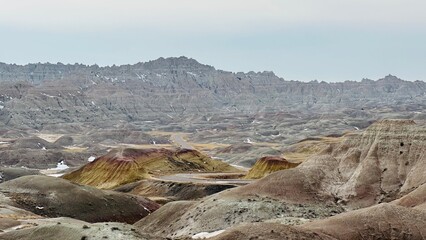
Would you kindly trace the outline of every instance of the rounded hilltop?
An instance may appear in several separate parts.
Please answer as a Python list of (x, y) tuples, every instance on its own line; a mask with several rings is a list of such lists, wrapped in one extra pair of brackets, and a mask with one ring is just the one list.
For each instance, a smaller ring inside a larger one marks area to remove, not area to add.
[(118, 186), (148, 178), (152, 176), (170, 174), (184, 172), (232, 172), (238, 171), (233, 167), (223, 162), (211, 158), (196, 150), (188, 149), (183, 149), (171, 150), (162, 148), (160, 149), (137, 149), (126, 148), (122, 149), (115, 149), (74, 171), (63, 176), (63, 178), (80, 184), (90, 185), (103, 189), (111, 189)]
[(258, 179), (263, 177), (271, 173), (282, 170), (293, 168), (299, 165), (301, 163), (294, 163), (290, 162), (283, 158), (279, 156), (267, 156), (260, 158), (251, 169), (245, 177), (247, 179)]

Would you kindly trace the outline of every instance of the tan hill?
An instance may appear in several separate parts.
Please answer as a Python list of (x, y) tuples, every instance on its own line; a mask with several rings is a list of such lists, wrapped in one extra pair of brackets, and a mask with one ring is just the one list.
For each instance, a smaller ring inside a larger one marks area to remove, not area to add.
[(96, 159), (92, 162), (85, 165), (79, 169), (63, 176), (63, 178), (80, 184), (90, 185), (103, 189), (110, 189), (122, 185), (148, 178), (153, 175), (159, 175), (176, 173), (181, 172), (226, 172), (239, 171), (226, 163), (211, 159), (211, 158), (195, 150), (183, 149), (178, 150), (158, 149), (123, 149), (119, 150), (112, 150), (107, 154)]
[(285, 159), (281, 157), (277, 156), (267, 156), (259, 159), (244, 178), (249, 179), (258, 179), (277, 171), (293, 168), (299, 165), (299, 163), (295, 163), (289, 162)]
[(416, 199), (413, 191), (426, 182), (426, 176), (423, 172), (426, 168), (426, 128), (422, 125), (409, 120), (384, 120), (373, 124), (364, 131), (345, 135), (345, 141), (333, 143), (327, 148), (303, 162), (298, 167), (273, 173), (248, 185), (224, 191), (206, 198), (194, 204), (175, 219), (169, 219), (173, 224), (167, 226), (157, 225), (151, 225), (149, 221), (155, 221), (156, 217), (168, 216), (167, 208), (163, 208), (138, 222), (137, 226), (148, 232), (155, 232), (164, 236), (171, 237), (192, 235), (202, 232), (210, 232), (231, 227), (240, 223), (249, 222), (259, 222), (274, 219), (285, 222), (287, 218), (312, 219), (323, 218), (335, 215), (343, 211), (371, 206), (385, 202), (390, 202), (411, 192), (414, 196), (406, 195)]
[(127, 194), (109, 191), (104, 191), (88, 186), (81, 186), (60, 178), (37, 175), (35, 176), (26, 176), (11, 180), (0, 184), (0, 201), (13, 206), (18, 207), (42, 216), (49, 217), (70, 217), (90, 222), (113, 221), (132, 223), (137, 221), (158, 209), (159, 205), (143, 197)]

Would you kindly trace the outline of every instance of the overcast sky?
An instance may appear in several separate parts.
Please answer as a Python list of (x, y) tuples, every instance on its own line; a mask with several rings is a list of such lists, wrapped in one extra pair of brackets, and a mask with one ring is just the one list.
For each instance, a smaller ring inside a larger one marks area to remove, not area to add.
[(328, 81), (359, 80), (365, 77), (375, 79), (392, 74), (407, 80), (426, 80), (426, 0), (420, 0), (84, 0), (0, 0), (0, 62), (24, 64), (29, 62), (76, 63), (107, 65), (133, 63), (171, 56), (187, 56), (220, 69), (232, 71), (258, 71), (269, 70), (286, 79), (309, 81), (314, 79)]

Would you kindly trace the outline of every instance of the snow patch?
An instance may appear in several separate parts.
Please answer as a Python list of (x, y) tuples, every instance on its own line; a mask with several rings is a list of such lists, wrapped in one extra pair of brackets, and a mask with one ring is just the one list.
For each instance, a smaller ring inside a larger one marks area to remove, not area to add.
[(145, 206), (141, 206), (150, 214), (151, 214), (151, 211), (147, 208)]
[(88, 158), (88, 162), (92, 162), (97, 158), (95, 156), (91, 156)]
[(355, 131), (356, 130), (360, 130), (358, 127), (354, 126)]
[(69, 168), (69, 166), (65, 164), (65, 163), (63, 160), (58, 163), (56, 168), (51, 168), (47, 170), (64, 170)]
[(56, 177), (58, 178), (59, 177), (63, 176), (65, 174), (60, 173), (58, 174), (47, 174), (47, 176)]
[(55, 98), (55, 96), (49, 95), (45, 93), (41, 93), (41, 95), (51, 98)]
[(192, 239), (204, 239), (213, 237), (218, 235), (224, 232), (226, 230), (217, 230), (219, 231), (209, 232), (201, 232), (192, 236)]
[(186, 73), (195, 77), (198, 76), (198, 75), (192, 72), (188, 72)]

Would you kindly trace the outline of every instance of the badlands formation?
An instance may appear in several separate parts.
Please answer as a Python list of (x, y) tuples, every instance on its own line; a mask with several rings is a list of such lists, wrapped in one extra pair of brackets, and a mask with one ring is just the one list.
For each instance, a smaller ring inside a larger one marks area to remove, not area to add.
[(426, 83), (422, 81), (405, 81), (391, 75), (378, 80), (346, 81), (337, 83), (288, 81), (278, 77), (272, 72), (235, 73), (219, 70), (186, 57), (159, 59), (150, 62), (108, 67), (55, 64), (30, 64), (23, 66), (0, 63), (0, 239), (12, 240), (29, 239), (82, 239), (193, 239), (207, 237), (214, 239), (422, 239), (426, 236)]
[[(272, 239), (280, 239), (283, 235), (280, 228), (293, 234), (307, 237), (311, 233), (323, 235), (317, 239), (382, 239), (388, 237), (395, 239), (422, 239), (425, 233), (424, 188), (426, 181), (425, 169), (426, 128), (410, 120), (383, 120), (374, 124), (361, 133), (348, 134), (343, 142), (331, 145), (320, 153), (311, 157), (295, 168), (274, 173), (248, 185), (221, 192), (196, 202), (176, 202), (167, 204), (152, 214), (134, 224), (141, 230), (171, 238), (189, 236), (202, 232), (213, 232), (226, 229), (217, 239), (231, 239), (229, 235), (239, 239), (263, 235), (255, 229), (268, 232)], [(273, 231), (277, 223), (292, 224), (302, 224), (296, 227), (282, 226)], [(238, 225), (242, 223), (250, 224), (247, 227)], [(175, 213), (175, 209), (179, 209), (179, 214)], [(244, 232), (244, 228), (253, 230)], [(372, 224), (365, 224), (366, 220)]]

